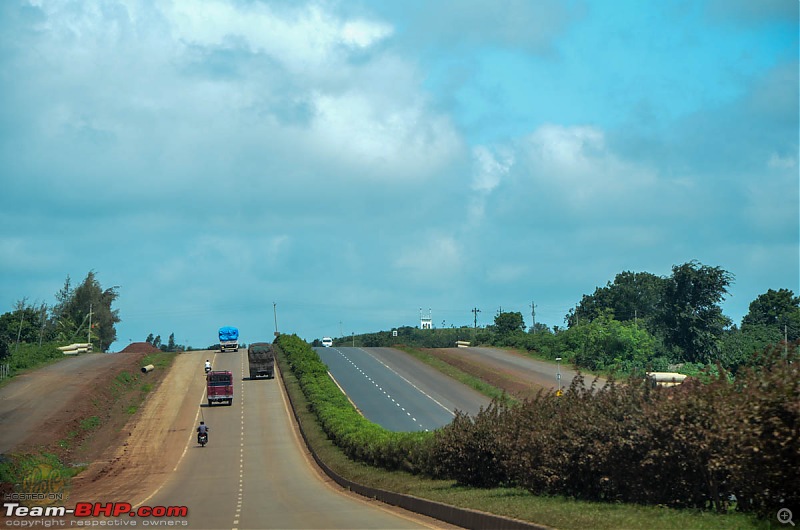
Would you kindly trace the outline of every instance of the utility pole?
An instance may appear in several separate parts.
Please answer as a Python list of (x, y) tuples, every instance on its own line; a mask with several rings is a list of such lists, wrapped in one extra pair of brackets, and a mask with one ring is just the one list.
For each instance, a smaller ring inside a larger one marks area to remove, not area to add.
[(275, 327), (274, 335), (275, 337), (279, 336), (277, 320), (277, 314), (276, 307), (277, 303), (273, 302), (274, 322), (274, 329)]
[(474, 328), (477, 329), (477, 313), (482, 311), (476, 307), (472, 309), (472, 311), (474, 315)]
[(92, 305), (90, 302), (89, 313), (89, 318), (87, 336), (87, 341), (91, 348), (91, 339), (92, 319)]

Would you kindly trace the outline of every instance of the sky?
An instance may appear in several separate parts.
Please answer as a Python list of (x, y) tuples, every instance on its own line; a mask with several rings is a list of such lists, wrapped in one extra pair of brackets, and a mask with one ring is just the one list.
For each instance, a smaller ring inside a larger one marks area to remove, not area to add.
[(53, 304), (68, 275), (76, 286), (93, 270), (102, 288), (118, 287), (117, 351), (152, 334), (197, 348), (215, 344), (219, 326), (237, 326), (244, 342), (271, 340), (275, 329), (311, 340), (418, 325), (421, 311), (439, 327), (492, 323), (498, 311), (520, 311), (526, 322), (564, 327), (564, 315), (582, 299), (626, 270), (669, 276), (673, 267), (693, 260), (728, 271), (735, 277), (721, 308), (737, 324), (758, 295), (785, 287), (800, 295), (800, 194), (798, 180), (798, 2), (794, 0), (621, 0), (406, 0), (402, 1), (116, 0), (97, 1), (13, 0), (0, 2), (0, 314), (12, 310), (18, 301)]

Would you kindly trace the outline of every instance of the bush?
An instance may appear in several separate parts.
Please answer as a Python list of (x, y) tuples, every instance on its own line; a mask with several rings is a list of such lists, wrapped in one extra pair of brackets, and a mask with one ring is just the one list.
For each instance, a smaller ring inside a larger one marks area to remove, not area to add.
[(436, 435), (432, 453), (437, 464), (429, 469), (430, 474), (452, 478), (464, 485), (483, 487), (505, 485), (523, 487), (536, 494), (558, 494), (586, 500), (631, 502), (726, 511), (735, 495), (736, 509), (765, 516), (776, 513), (780, 507), (800, 505), (795, 463), (800, 461), (800, 357), (797, 343), (791, 349), (766, 351), (759, 369), (749, 368), (734, 380), (723, 370), (705, 376), (707, 382), (694, 378), (675, 388), (653, 388), (642, 378), (630, 377), (619, 384), (612, 379), (603, 389), (586, 388), (580, 375), (561, 397), (542, 391), (534, 398), (517, 405), (501, 406), (496, 403), (473, 418), (461, 415)]

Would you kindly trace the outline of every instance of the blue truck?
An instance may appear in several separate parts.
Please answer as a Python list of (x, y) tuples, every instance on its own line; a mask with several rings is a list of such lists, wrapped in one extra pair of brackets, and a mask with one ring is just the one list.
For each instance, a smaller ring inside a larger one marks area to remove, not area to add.
[(238, 352), (238, 347), (239, 331), (236, 327), (224, 326), (219, 329), (219, 338), (220, 352), (231, 351)]

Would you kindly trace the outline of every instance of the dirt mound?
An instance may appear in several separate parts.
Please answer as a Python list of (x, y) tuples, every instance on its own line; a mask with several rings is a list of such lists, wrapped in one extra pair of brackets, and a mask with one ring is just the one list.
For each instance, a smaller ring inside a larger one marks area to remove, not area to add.
[(147, 354), (152, 353), (156, 353), (160, 351), (158, 348), (149, 343), (145, 342), (136, 342), (130, 344), (118, 353), (143, 353)]

